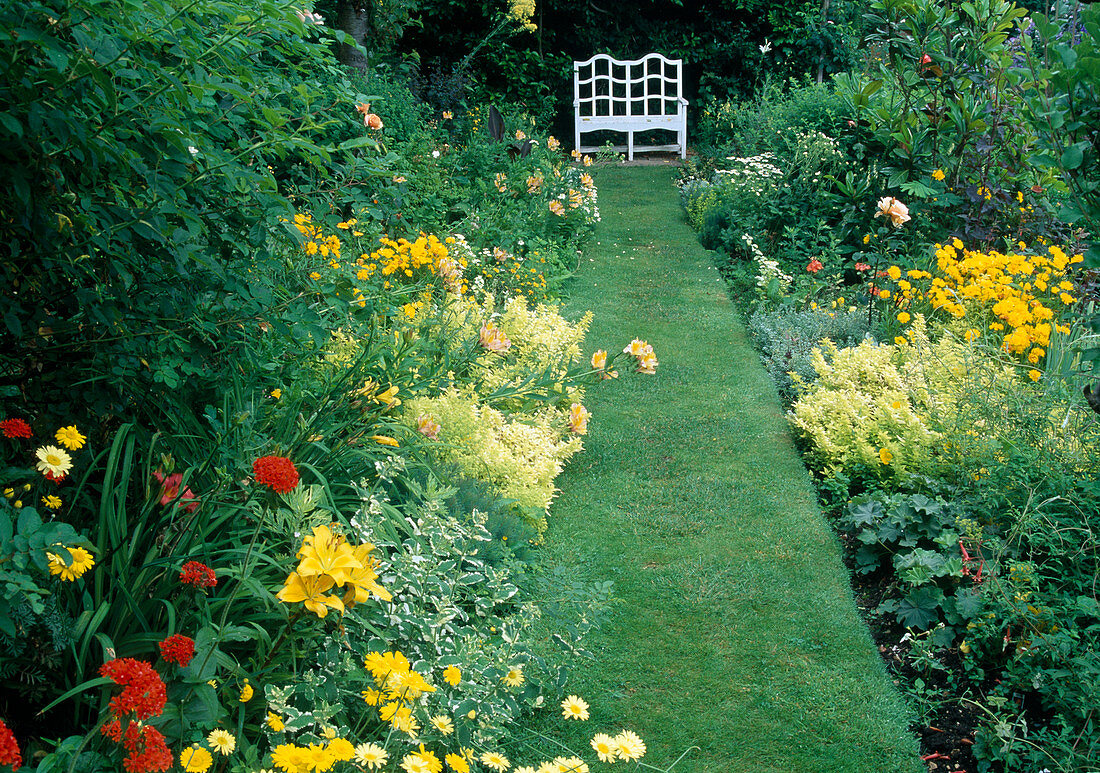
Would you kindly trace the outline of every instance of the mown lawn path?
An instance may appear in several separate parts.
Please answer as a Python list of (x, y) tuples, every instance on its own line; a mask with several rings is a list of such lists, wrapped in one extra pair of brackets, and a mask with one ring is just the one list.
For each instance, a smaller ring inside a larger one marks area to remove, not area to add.
[(596, 312), (586, 348), (620, 349), (636, 336), (651, 342), (660, 361), (656, 377), (630, 373), (591, 389), (586, 401), (593, 415), (585, 450), (559, 479), (561, 493), (552, 509), (547, 544), (553, 558), (591, 581), (614, 580), (617, 601), (610, 620), (592, 642), (595, 661), (578, 663), (569, 689), (592, 704), (589, 722), (552, 722), (561, 741), (591, 757), (588, 740), (594, 732), (632, 728), (649, 744), (645, 762), (664, 769), (689, 746), (699, 746), (674, 769), (681, 772), (902, 773), (922, 770), (916, 742), (906, 728), (908, 716), (858, 615), (836, 539), (818, 509), (811, 483), (792, 443), (778, 398), (709, 258), (683, 220), (669, 167), (612, 167), (597, 172), (603, 220), (572, 283), (567, 313)]

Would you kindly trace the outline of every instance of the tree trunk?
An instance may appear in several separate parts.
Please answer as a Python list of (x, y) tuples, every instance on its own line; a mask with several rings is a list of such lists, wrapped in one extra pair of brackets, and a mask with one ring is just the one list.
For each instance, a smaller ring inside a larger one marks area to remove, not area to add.
[[(821, 13), (822, 36), (824, 37), (824, 29), (828, 19), (828, 12), (830, 4), (830, 0), (822, 0)], [(816, 81), (819, 85), (823, 82), (823, 78), (825, 63), (825, 53), (823, 49), (820, 54)]]
[[(364, 47), (367, 45), (367, 37), (371, 30), (369, 13), (360, 0), (339, 0), (337, 7), (336, 27), (342, 30)], [(344, 65), (365, 71), (368, 66), (367, 60), (361, 51), (348, 45), (341, 43), (339, 47), (339, 59)]]

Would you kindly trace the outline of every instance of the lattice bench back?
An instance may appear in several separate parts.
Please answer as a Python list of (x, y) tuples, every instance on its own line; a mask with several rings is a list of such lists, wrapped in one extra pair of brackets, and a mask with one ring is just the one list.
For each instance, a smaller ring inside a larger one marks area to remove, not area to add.
[(626, 150), (631, 161), (634, 154), (634, 132), (661, 129), (676, 132), (677, 143), (672, 144), (638, 147), (647, 150), (678, 151), (682, 159), (686, 154), (686, 109), (688, 102), (683, 96), (682, 59), (670, 60), (656, 52), (637, 60), (617, 60), (605, 54), (598, 54), (587, 60), (574, 62), (575, 145), (580, 152), (595, 152), (598, 146), (581, 146), (581, 134), (601, 130), (621, 132), (627, 134), (627, 145), (614, 147), (618, 151)]

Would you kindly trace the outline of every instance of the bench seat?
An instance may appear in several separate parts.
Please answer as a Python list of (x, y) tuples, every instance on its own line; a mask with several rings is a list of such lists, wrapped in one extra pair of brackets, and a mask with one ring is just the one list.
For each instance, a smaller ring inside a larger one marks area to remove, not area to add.
[[(574, 62), (575, 147), (581, 152), (594, 152), (602, 148), (594, 145), (581, 145), (581, 134), (598, 131), (612, 131), (626, 134), (626, 145), (613, 146), (615, 151), (627, 151), (629, 161), (633, 159), (635, 150), (677, 151), (682, 159), (686, 156), (686, 109), (688, 102), (682, 95), (682, 60), (670, 60), (655, 52), (637, 60), (619, 60), (602, 53), (587, 60)], [(634, 133), (656, 129), (674, 132), (677, 140), (671, 144), (635, 146)]]

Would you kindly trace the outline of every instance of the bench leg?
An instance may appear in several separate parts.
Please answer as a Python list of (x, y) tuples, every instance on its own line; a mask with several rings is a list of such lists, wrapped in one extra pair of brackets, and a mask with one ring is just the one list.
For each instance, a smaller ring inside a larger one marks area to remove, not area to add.
[(633, 161), (634, 157), (633, 141), (634, 131), (628, 131), (627, 134), (628, 158), (628, 161)]

